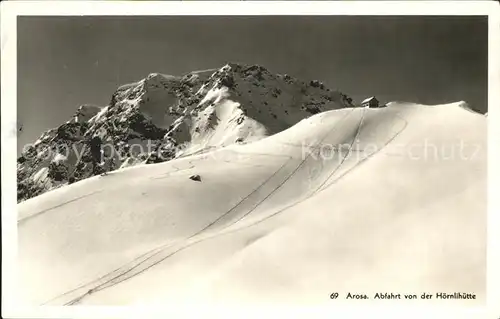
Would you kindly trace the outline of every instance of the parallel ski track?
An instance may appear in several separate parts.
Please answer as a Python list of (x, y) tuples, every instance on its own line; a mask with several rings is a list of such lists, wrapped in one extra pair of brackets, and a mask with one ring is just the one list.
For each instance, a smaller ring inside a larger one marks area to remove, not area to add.
[[(174, 245), (176, 243), (168, 243), (152, 250), (136, 258), (127, 264), (130, 265), (137, 261), (137, 264), (119, 273), (126, 265), (120, 267), (108, 273), (89, 283), (80, 286), (58, 296), (43, 304), (49, 303), (82, 289), (87, 286), (91, 285), (117, 273), (117, 275), (91, 289), (79, 296), (70, 300), (64, 305), (73, 305), (81, 301), (84, 297), (117, 284), (133, 277), (134, 276), (143, 272), (179, 251), (184, 249), (199, 241), (195, 241), (174, 251), (173, 253), (139, 270), (131, 276), (123, 277), (166, 249)], [(287, 160), (267, 179), (249, 194), (230, 209), (213, 221), (198, 231), (184, 239), (185, 242), (205, 231), (212, 226), (218, 221), (233, 211), (239, 206), (248, 198), (253, 194), (260, 190), (265, 184), (275, 176), (292, 160), (292, 156), (287, 156)], [(228, 228), (238, 222), (252, 212), (270, 197), (288, 181), (303, 165), (309, 158), (310, 158), (310, 154), (301, 160), (296, 168), (266, 196), (261, 200), (257, 204), (241, 217), (224, 228)], [(317, 144), (321, 144), (324, 140), (342, 124), (349, 115), (353, 114), (356, 109), (353, 109), (342, 117), (338, 124), (331, 128)], [(363, 110), (362, 116), (360, 124), (364, 117), (365, 110)], [(357, 132), (359, 130), (360, 125), (359, 123)], [(355, 133), (357, 137), (359, 132)]]
[[(71, 290), (57, 296), (42, 304), (48, 304), (75, 292), (103, 280), (107, 277), (115, 275), (114, 277), (90, 289), (82, 295), (71, 300), (64, 305), (71, 305), (77, 303), (86, 296), (106, 288), (105, 285), (129, 273), (162, 251), (174, 245), (175, 243), (170, 242), (164, 245), (163, 245), (141, 255), (124, 265), (88, 283), (79, 286)], [(226, 212), (210, 223), (198, 231), (184, 239), (184, 242), (200, 234), (213, 225), (219, 220), (226, 216), (238, 207), (249, 197), (260, 190), (264, 185), (281, 171), (293, 158), (290, 156), (284, 156), (286, 160), (275, 172), (255, 189)], [(287, 181), (292, 177), (309, 157), (309, 156), (302, 160), (299, 164), (286, 179), (282, 182), (263, 199), (247, 213), (242, 217), (246, 216), (253, 211), (268, 198)], [(330, 134), (337, 129), (339, 125), (343, 124), (344, 120), (357, 109), (353, 109), (342, 117), (338, 124), (328, 131), (318, 144), (324, 141), (328, 136)], [(190, 167), (167, 173), (163, 178), (167, 177), (172, 173), (193, 168), (194, 166), (191, 161), (187, 163), (191, 166)], [(230, 227), (241, 219), (241, 218), (226, 226), (225, 228)], [(121, 272), (126, 265), (133, 265), (133, 266)], [(148, 269), (155, 264), (145, 268), (143, 269)], [(261, 154), (265, 156), (270, 154)]]
[[(123, 277), (153, 257), (159, 254), (163, 250), (174, 245), (169, 243), (140, 256), (128, 263), (138, 262), (136, 265), (95, 287), (91, 289), (79, 296), (70, 300), (64, 305), (71, 305), (76, 304), (89, 295), (127, 280), (137, 275), (142, 273), (173, 255), (202, 241), (238, 231), (253, 226), (281, 213), (287, 209), (300, 203), (306, 200), (317, 193), (324, 191), (357, 167), (376, 154), (395, 139), (407, 126), (407, 121), (398, 116), (396, 116), (405, 122), (403, 128), (384, 144), (380, 149), (363, 159), (340, 176), (326, 185), (328, 181), (341, 167), (352, 151), (353, 145), (359, 135), (363, 123), (366, 110), (364, 110), (357, 128), (356, 134), (351, 143), (348, 151), (341, 161), (341, 162), (315, 190), (305, 197), (263, 218), (243, 227), (228, 230), (224, 232), (216, 233), (211, 236), (205, 238), (201, 238), (185, 245), (172, 252), (166, 256), (139, 270), (130, 276)], [(281, 170), (288, 162), (287, 160), (280, 168), (253, 191), (225, 213), (210, 223), (200, 230), (185, 239), (187, 241), (203, 232), (213, 225), (219, 220), (230, 213), (245, 201), (249, 197), (256, 192)], [(237, 223), (252, 212), (287, 182), (300, 168), (309, 157), (305, 157), (286, 179), (282, 182), (247, 213), (222, 229), (224, 230)], [(80, 286), (58, 296), (45, 303), (54, 301), (75, 292), (114, 274), (125, 266), (119, 268), (89, 283)], [(354, 110), (345, 115), (341, 120), (334, 128), (328, 132), (318, 144), (322, 143), (326, 137), (340, 125)], [(139, 261), (142, 258), (146, 259)], [(146, 257), (149, 253), (150, 256)]]

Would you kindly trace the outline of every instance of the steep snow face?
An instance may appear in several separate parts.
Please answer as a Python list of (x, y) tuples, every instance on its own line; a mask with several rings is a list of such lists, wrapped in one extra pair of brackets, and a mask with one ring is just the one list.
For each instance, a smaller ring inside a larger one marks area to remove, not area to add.
[[(458, 104), (430, 106), (389, 102), (388, 107), (379, 109), (349, 108), (324, 112), (302, 120), (291, 128), (252, 143), (235, 144), (206, 153), (178, 158), (165, 163), (132, 167), (70, 185), (28, 200), (18, 205), (20, 297), (33, 304), (132, 305), (153, 305), (206, 303), (263, 302), (308, 305), (331, 304), (329, 297), (333, 289), (341, 294), (357, 292), (372, 296), (378, 292), (414, 293), (431, 292), (468, 292), (477, 294), (477, 301), (465, 300), (468, 306), (485, 301), (486, 251), (486, 202), (487, 158), (486, 117), (466, 111)], [(239, 107), (231, 103), (213, 111), (224, 119)], [(191, 175), (200, 175), (201, 182), (190, 180)]]
[[(260, 65), (247, 66), (236, 64), (227, 64), (221, 68), (191, 72), (183, 76), (175, 76), (153, 73), (140, 81), (119, 87), (112, 96), (110, 104), (102, 108), (90, 105), (82, 105), (70, 120), (58, 128), (47, 131), (30, 147), (26, 149), (18, 160), (18, 201), (24, 200), (45, 192), (95, 175), (88, 143), (93, 136), (100, 136), (103, 144), (104, 164), (99, 171), (108, 171), (121, 167), (162, 162), (181, 156), (207, 151), (237, 143), (250, 143), (284, 130), (313, 114), (328, 110), (352, 106), (351, 99), (339, 92), (327, 89), (324, 84), (318, 81), (305, 82), (286, 75), (273, 74)], [(44, 167), (48, 168), (48, 176), (43, 184), (35, 181), (33, 176)], [(55, 160), (57, 154), (65, 155)]]

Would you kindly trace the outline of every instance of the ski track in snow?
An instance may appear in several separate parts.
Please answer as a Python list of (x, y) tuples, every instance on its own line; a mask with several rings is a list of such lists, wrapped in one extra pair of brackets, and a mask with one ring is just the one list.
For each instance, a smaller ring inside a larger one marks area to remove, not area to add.
[[(396, 117), (404, 121), (404, 126), (397, 132), (379, 149), (361, 160), (341, 175), (328, 183), (328, 182), (340, 169), (353, 150), (353, 146), (361, 131), (367, 109), (363, 109), (361, 117), (357, 126), (354, 138), (352, 140), (346, 153), (342, 158), (340, 162), (320, 185), (304, 197), (284, 207), (273, 213), (247, 225), (233, 229), (228, 229), (242, 220), (254, 211), (281, 188), (293, 177), (310, 157), (310, 154), (302, 160), (292, 172), (269, 193), (254, 206), (242, 216), (232, 222), (217, 233), (210, 234), (206, 237), (196, 239), (195, 237), (201, 234), (209, 229), (219, 221), (235, 210), (273, 178), (288, 164), (294, 159), (290, 156), (285, 156), (288, 158), (272, 175), (229, 210), (210, 223), (200, 230), (181, 241), (164, 245), (156, 248), (142, 255), (125, 265), (120, 267), (105, 275), (100, 277), (92, 282), (82, 285), (70, 291), (55, 297), (46, 303), (52, 302), (74, 293), (100, 281), (119, 272), (121, 269), (125, 270), (112, 278), (87, 290), (87, 291), (65, 303), (65, 305), (72, 305), (77, 304), (84, 298), (89, 295), (118, 284), (132, 278), (144, 272), (179, 252), (199, 243), (209, 239), (228, 234), (256, 225), (265, 221), (306, 200), (330, 187), (353, 170), (380, 151), (387, 145), (393, 141), (407, 126), (407, 121), (396, 115)], [(342, 125), (347, 117), (353, 113), (355, 108), (346, 115), (329, 131), (325, 135), (313, 148), (318, 146), (333, 132), (341, 125)], [(180, 242), (182, 246), (157, 260), (150, 260), (154, 257), (162, 253), (166, 249), (170, 248)], [(188, 162), (190, 167), (172, 172), (170, 173), (194, 168), (193, 160)], [(149, 261), (152, 264), (138, 268)], [(122, 269), (128, 265), (133, 267)], [(303, 146), (293, 144), (290, 146)], [(192, 238), (195, 241), (189, 242)], [(134, 262), (138, 263), (132, 266)], [(247, 154), (255, 154), (251, 152)]]
[(39, 216), (56, 208), (58, 208), (77, 201), (103, 191), (104, 190), (98, 190), (93, 192), (92, 192), (75, 198), (62, 203), (57, 205), (43, 210), (33, 214), (25, 217), (17, 221), (18, 225), (23, 223), (35, 217)]
[[(349, 225), (358, 216), (360, 227), (354, 229), (360, 233), (372, 226), (364, 222), (365, 218), (378, 218), (375, 225), (381, 226), (380, 221), (389, 218), (385, 211), (401, 209), (398, 205), (394, 205), (395, 199), (419, 203), (413, 210), (420, 210), (422, 205), (433, 204), (452, 194), (456, 197), (456, 189), (452, 187), (455, 193), (445, 193), (441, 196), (438, 189), (457, 184), (461, 186), (477, 182), (477, 178), (468, 176), (481, 172), (480, 161), (469, 163), (465, 168), (466, 176), (461, 179), (448, 181), (445, 177), (464, 172), (452, 166), (451, 173), (445, 163), (439, 163), (440, 166), (425, 166), (422, 174), (418, 163), (409, 166), (404, 163), (408, 158), (396, 151), (391, 155), (402, 157), (389, 159), (386, 164), (383, 157), (390, 154), (400, 144), (417, 142), (422, 138), (433, 138), (439, 143), (448, 143), (461, 134), (462, 124), (467, 122), (451, 122), (450, 128), (443, 126), (440, 119), (455, 119), (447, 113), (438, 112), (430, 114), (441, 117), (427, 122), (426, 113), (415, 114), (416, 118), (407, 116), (412, 114), (398, 108), (371, 110), (367, 108), (354, 107), (336, 114), (320, 115), (311, 121), (304, 119), (313, 116), (297, 110), (297, 114), (284, 110), (285, 114), (273, 114), (278, 109), (273, 104), (284, 106), (288, 105), (297, 106), (294, 93), (305, 86), (305, 106), (322, 102), (321, 112), (335, 109), (339, 106), (353, 105), (349, 102), (330, 94), (323, 96), (320, 91), (314, 89), (310, 90), (307, 82), (299, 82), (294, 79), (289, 83), (285, 76), (267, 78), (260, 86), (252, 81), (259, 78), (253, 71), (248, 74), (235, 70), (226, 74), (226, 66), (221, 69), (210, 69), (194, 71), (177, 78), (154, 73), (139, 82), (130, 85), (127, 92), (121, 92), (115, 102), (126, 109), (131, 117), (132, 109), (150, 119), (162, 98), (170, 102), (170, 94), (176, 93), (177, 106), (171, 110), (175, 116), (164, 115), (164, 122), (172, 120), (174, 141), (188, 146), (182, 150), (186, 153), (176, 152), (171, 164), (137, 172), (138, 185), (144, 186), (142, 195), (152, 192), (151, 198), (140, 197), (136, 204), (126, 207), (132, 200), (125, 201), (122, 206), (115, 204), (112, 200), (121, 200), (120, 189), (108, 190), (107, 185), (116, 186), (115, 181), (127, 182), (128, 174), (120, 175), (121, 171), (109, 172), (110, 183), (99, 181), (102, 175), (96, 175), (90, 185), (62, 190), (63, 198), (57, 198), (58, 194), (40, 201), (34, 201), (30, 205), (22, 207), (17, 221), (18, 227), (25, 225), (21, 230), (20, 243), (27, 258), (22, 259), (21, 267), (34, 272), (27, 275), (26, 295), (38, 288), (34, 285), (46, 286), (35, 293), (38, 303), (45, 305), (72, 305), (92, 303), (96, 300), (101, 302), (121, 296), (122, 289), (138, 284), (143, 286), (151, 281), (153, 287), (145, 288), (154, 290), (159, 277), (165, 279), (167, 286), (174, 284), (177, 267), (181, 266), (180, 278), (191, 280), (192, 277), (183, 278), (184, 273), (190, 277), (191, 273), (178, 263), (187, 259), (189, 267), (195, 268), (201, 266), (195, 263), (189, 264), (193, 257), (195, 261), (205, 262), (218, 255), (220, 250), (222, 255), (220, 268), (214, 267), (206, 274), (204, 268), (199, 272), (202, 282), (201, 288), (205, 288), (204, 284), (210, 285), (214, 279), (216, 284), (206, 288), (218, 290), (221, 276), (228, 279), (226, 284), (222, 279), (222, 286), (227, 285), (232, 289), (235, 283), (232, 279), (241, 280), (242, 286), (248, 283), (240, 275), (261, 276), (265, 277), (270, 265), (269, 261), (280, 263), (290, 255), (292, 261), (299, 261), (302, 256), (309, 257), (308, 250), (301, 256), (297, 251), (290, 252), (290, 246), (288, 230), (302, 231), (305, 236), (294, 240), (314, 238), (329, 242), (318, 248), (318, 252), (324, 252), (331, 258), (336, 258), (337, 254), (330, 256), (330, 238), (339, 238), (349, 243), (353, 240), (348, 230), (339, 236), (331, 237), (331, 233), (321, 234), (323, 222), (337, 231), (344, 232), (344, 220)], [(428, 241), (419, 246), (422, 250), (421, 255), (416, 255), (412, 252), (412, 262), (418, 264), (420, 260), (426, 260), (428, 254), (431, 259), (447, 258), (458, 259), (455, 255), (467, 258), (469, 267), (474, 267), (482, 261), (476, 254), (475, 246), (481, 247), (482, 243), (455, 244), (453, 240), (464, 232), (463, 230), (456, 235), (446, 234), (439, 238), (443, 247), (452, 247), (449, 254), (444, 254), (435, 243), (435, 238), (430, 235)], [(110, 107), (99, 108), (99, 112), (87, 120), (83, 119), (94, 111), (82, 106), (84, 113), (76, 115), (75, 122), (86, 121), (93, 125), (88, 131), (101, 124), (105, 125), (105, 133), (111, 123), (114, 133), (123, 129), (125, 133), (141, 135), (137, 131), (125, 125), (125, 131), (120, 123), (133, 119), (113, 113), (109, 119), (106, 113)], [(458, 201), (465, 206), (461, 213), (466, 219), (457, 219), (456, 224), (465, 227), (465, 234), (471, 229), (478, 239), (481, 231), (478, 217), (472, 218), (469, 213), (473, 213), (480, 202), (471, 198), (482, 191), (478, 185)], [(274, 268), (267, 274), (277, 289), (282, 289), (283, 278), (300, 278), (292, 284), (303, 289), (304, 283), (298, 272), (305, 272), (311, 267), (317, 267), (314, 260), (323, 261), (317, 252), (313, 252), (313, 261), (306, 265), (284, 269), (289, 274), (274, 273)], [(104, 200), (99, 208), (103, 215), (109, 211), (107, 205), (117, 210), (106, 216), (106, 223), (102, 223), (92, 215), (73, 221), (73, 209), (77, 213), (93, 212), (85, 205), (98, 203), (103, 194)], [(439, 271), (448, 272), (453, 262), (447, 260), (434, 269), (426, 269), (429, 265), (422, 263), (419, 269), (415, 269), (413, 280), (421, 280), (423, 271), (428, 276), (435, 276)], [(255, 113), (256, 107), (268, 105), (268, 101), (258, 96), (267, 97), (271, 92), (275, 99), (267, 108), (278, 122), (283, 119), (287, 120), (287, 126), (273, 130), (275, 124), (266, 111)], [(185, 177), (196, 172), (207, 179), (208, 183), (194, 190), (192, 201), (182, 201), (184, 196), (191, 200), (193, 189)], [(35, 145), (42, 142), (50, 144), (58, 143), (57, 135), (61, 132), (53, 130), (45, 132)], [(407, 180), (418, 179), (423, 175), (421, 183), (409, 189), (407, 197), (398, 192)], [(321, 277), (344, 282), (343, 278), (322, 273), (303, 276), (314, 283)], [(330, 265), (343, 271), (344, 264), (336, 265), (349, 248), (341, 247), (339, 258), (326, 266), (323, 271), (330, 271)], [(246, 120), (258, 119), (269, 126), (263, 126), (265, 131), (246, 123), (240, 127), (240, 117)], [(368, 193), (367, 202), (361, 201), (353, 206), (351, 202), (344, 202), (344, 198), (350, 200), (349, 196)], [(441, 226), (441, 214), (437, 214), (435, 232), (441, 236), (441, 231), (451, 229), (445, 220)], [(219, 87), (229, 74), (235, 84), (230, 94)], [(378, 238), (367, 236), (360, 245), (368, 243), (364, 258), (372, 258), (371, 239), (377, 242)], [(390, 258), (399, 258), (399, 253), (407, 254), (406, 246), (396, 246)], [(320, 218), (327, 216), (324, 212), (329, 206), (340, 204), (340, 208), (333, 208), (333, 216), (327, 215), (331, 220), (324, 221)], [(82, 237), (70, 227), (77, 224), (80, 219), (84, 222), (81, 224), (82, 234), (89, 237)], [(386, 195), (384, 187), (378, 188), (379, 183), (395, 187), (396, 192)], [(141, 295), (129, 295), (125, 292), (124, 298), (133, 298), (133, 302), (146, 301)], [(358, 274), (354, 271), (356, 278), (346, 280), (359, 281), (358, 277), (363, 277), (366, 269), (360, 266)], [(185, 85), (195, 88), (200, 85), (193, 99), (187, 99), (183, 94), (191, 94), (197, 90), (186, 89)], [(480, 144), (484, 141), (482, 135), (465, 135)], [(433, 190), (426, 189), (425, 182), (436, 187), (438, 199), (433, 198)], [(369, 217), (361, 215), (365, 210), (377, 212), (381, 216)], [(413, 231), (419, 231), (419, 227), (427, 227), (424, 221), (421, 226), (418, 219), (416, 227), (409, 218)], [(395, 103), (399, 107), (410, 104), (410, 113), (417, 104), (402, 102)], [(61, 280), (61, 284), (49, 284), (53, 274)], [(329, 149), (335, 157), (333, 161), (321, 152)], [(385, 275), (386, 267), (372, 271), (379, 278), (379, 274)], [(124, 186), (133, 199), (138, 190)], [(168, 94), (164, 96), (155, 93), (162, 85)], [(41, 187), (56, 189), (49, 181), (45, 180)], [(71, 137), (78, 135), (69, 128), (62, 131)], [(267, 236), (263, 245), (253, 245), (253, 242)], [(276, 250), (269, 250), (266, 244), (280, 244)], [(184, 144), (184, 133), (192, 135), (188, 144)], [(412, 126), (413, 120), (431, 130), (422, 130), (418, 125)], [(279, 98), (269, 88), (273, 85), (279, 90)], [(438, 247), (430, 253), (425, 249), (424, 245)], [(256, 105), (246, 105), (249, 100), (251, 104), (254, 97), (258, 97)], [(172, 287), (161, 287), (165, 292), (172, 293)], [(465, 111), (474, 112), (465, 105), (458, 105)], [(200, 132), (194, 140), (192, 133), (194, 128)], [(451, 199), (450, 200), (459, 211), (462, 206)], [(146, 160), (132, 163), (145, 167)], [(167, 145), (170, 149), (179, 144), (172, 144), (169, 138)], [(221, 122), (225, 125), (212, 125), (212, 115), (215, 122)], [(341, 215), (345, 212), (356, 212), (354, 217), (349, 214)], [(363, 167), (356, 169), (369, 161), (367, 170)], [(304, 221), (311, 225), (296, 223), (295, 217), (300, 222)], [(130, 100), (129, 90), (135, 96), (134, 100)], [(58, 231), (51, 234), (44, 227)], [(354, 249), (354, 263), (359, 260)], [(320, 199), (315, 196), (327, 190)], [(76, 166), (70, 166), (68, 170), (76, 171)], [(174, 81), (180, 82), (182, 86), (176, 87)], [(311, 215), (311, 219), (302, 212), (306, 211)], [(281, 216), (268, 223), (264, 223), (277, 216)], [(413, 243), (413, 237), (409, 236), (408, 242)], [(141, 221), (136, 224), (132, 218), (136, 218)], [(65, 245), (61, 251), (54, 248)], [(454, 252), (455, 247), (460, 248), (461, 252)], [(207, 78), (208, 72), (217, 71)], [(106, 253), (117, 258), (113, 261)], [(146, 289), (145, 293), (157, 297)], [(116, 125), (113, 116), (120, 120)], [(159, 189), (153, 189), (154, 185), (160, 185)], [(456, 215), (444, 215), (451, 219)], [(67, 221), (73, 222), (68, 229)], [(427, 199), (428, 195), (432, 197), (433, 202)], [(233, 243), (230, 234), (235, 234)], [(76, 243), (77, 249), (69, 246)], [(438, 135), (444, 131), (443, 139)], [(113, 181), (113, 176), (126, 178), (119, 178)], [(252, 289), (260, 287), (258, 282)], [(193, 123), (186, 120), (191, 116)], [(180, 199), (175, 198), (176, 193), (180, 195)], [(393, 277), (395, 272), (387, 271)], [(84, 247), (83, 252), (79, 251), (79, 247)], [(23, 167), (33, 167), (27, 163)], [(31, 172), (41, 172), (33, 168)], [(165, 227), (157, 227), (156, 222)], [(394, 229), (389, 229), (391, 237)], [(165, 189), (167, 194), (161, 198)], [(406, 233), (397, 233), (405, 237)], [(348, 265), (357, 268), (357, 264)], [(288, 129), (287, 134), (280, 134)], [(215, 183), (211, 184), (213, 175)], [(418, 190), (416, 196), (412, 191)], [(174, 208), (167, 207), (173, 203)], [(482, 273), (475, 272), (476, 277)], [(235, 251), (236, 257), (230, 254)], [(257, 144), (265, 139), (265, 143)], [(411, 179), (403, 179), (407, 175)], [(329, 203), (329, 195), (333, 199)], [(462, 253), (468, 249), (467, 255)], [(54, 260), (61, 264), (53, 264)], [(371, 268), (365, 272), (370, 274)], [(318, 235), (314, 232), (319, 228)], [(192, 283), (199, 287), (198, 282)], [(233, 77), (236, 73), (236, 83)], [(377, 131), (380, 126), (383, 131)], [(419, 185), (425, 185), (419, 190)], [(227, 196), (233, 193), (237, 196)], [(61, 221), (61, 216), (67, 219)], [(169, 187), (174, 190), (171, 194)], [(277, 229), (279, 234), (274, 236)], [(291, 102), (287, 102), (291, 95)], [(448, 129), (440, 131), (442, 127)], [(396, 170), (392, 170), (391, 163)], [(107, 234), (111, 230), (113, 235)], [(336, 273), (345, 276), (342, 272)], [(245, 104), (246, 108), (239, 106)], [(472, 229), (469, 224), (476, 227)], [(257, 140), (252, 139), (257, 135)], [(454, 212), (455, 208), (448, 211)], [(61, 270), (60, 274), (55, 269)], [(444, 172), (438, 171), (444, 168)]]
[[(109, 287), (103, 287), (108, 283), (125, 275), (138, 267), (142, 264), (158, 254), (163, 250), (169, 248), (176, 243), (168, 243), (143, 254), (131, 261), (129, 264), (134, 262), (146, 256), (152, 254), (149, 257), (107, 281), (102, 284), (90, 289), (82, 295), (69, 301), (66, 305), (71, 305), (78, 302), (87, 295)], [(229, 210), (200, 230), (184, 239), (186, 241), (198, 235), (210, 227), (225, 216), (233, 211), (252, 195), (260, 189), (283, 169), (293, 158), (287, 155), (282, 155), (287, 159), (274, 173), (249, 194)], [(292, 177), (309, 157), (309, 156), (302, 160), (289, 176), (277, 186), (255, 206), (243, 216), (244, 217), (252, 212), (280, 188)], [(82, 289), (85, 287), (97, 282), (120, 271), (125, 265), (103, 276), (100, 277), (92, 282), (80, 286), (72, 290), (54, 298), (48, 301), (44, 304), (54, 301), (62, 297)], [(321, 140), (320, 143), (326, 139), (330, 133), (336, 130), (343, 122), (347, 117), (355, 111), (355, 109), (353, 109), (347, 114), (329, 131), (325, 135)], [(159, 261), (143, 269), (140, 273), (148, 269), (170, 256), (168, 256)], [(192, 161), (187, 162), (192, 166), (183, 170), (194, 168)], [(226, 227), (226, 229), (242, 219), (241, 218)], [(256, 153), (250, 152), (245, 154), (253, 155)], [(131, 278), (132, 277), (127, 277), (121, 281)], [(262, 154), (264, 155), (273, 156), (270, 154)], [(186, 248), (194, 244), (189, 244)], [(179, 170), (172, 172), (173, 174)]]

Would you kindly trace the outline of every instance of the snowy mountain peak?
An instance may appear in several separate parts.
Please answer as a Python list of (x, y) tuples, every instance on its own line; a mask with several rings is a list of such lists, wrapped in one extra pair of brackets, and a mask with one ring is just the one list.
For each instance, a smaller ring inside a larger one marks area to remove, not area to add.
[(90, 177), (97, 174), (91, 162), (89, 140), (97, 135), (102, 138), (104, 157), (101, 169), (107, 171), (132, 165), (162, 162), (181, 156), (215, 149), (236, 143), (249, 143), (284, 130), (313, 114), (324, 111), (352, 106), (352, 100), (341, 92), (329, 90), (320, 80), (303, 81), (284, 74), (274, 74), (261, 65), (246, 65), (238, 63), (228, 63), (220, 68), (195, 71), (179, 76), (151, 73), (139, 81), (121, 86), (113, 93), (109, 105), (102, 107), (91, 105), (81, 105), (70, 120), (57, 128), (43, 133), (39, 140), (22, 154), (18, 160), (18, 200), (24, 200), (52, 189)]

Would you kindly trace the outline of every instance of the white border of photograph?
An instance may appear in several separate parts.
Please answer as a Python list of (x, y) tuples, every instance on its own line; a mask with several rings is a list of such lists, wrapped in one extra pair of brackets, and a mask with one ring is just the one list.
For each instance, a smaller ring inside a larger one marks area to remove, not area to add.
[[(500, 5), (494, 1), (311, 1), (270, 2), (264, 1), (198, 1), (2, 1), (1, 6), (1, 88), (2, 220), (2, 318), (107, 318), (128, 317), (132, 318), (203, 317), (211, 316), (224, 317), (234, 316), (241, 317), (328, 317), (355, 318), (362, 317), (401, 318), (500, 318), (500, 308), (498, 304), (500, 297), (499, 255), (500, 211), (499, 183), (500, 143)], [(277, 307), (238, 309), (230, 304), (218, 309), (212, 305), (194, 305), (188, 309), (179, 307), (175, 309), (124, 307), (53, 307), (43, 306), (30, 308), (17, 304), (15, 299), (16, 279), (17, 223), (16, 159), (17, 105), (16, 97), (17, 75), (17, 43), (16, 18), (20, 15), (114, 15), (335, 15), (489, 15), (488, 130), (488, 251), (487, 306), (472, 308), (438, 308), (422, 307), (421, 303), (414, 307), (402, 307), (396, 300), (385, 307), (375, 307), (366, 302), (361, 301), (354, 303), (352, 307), (340, 306), (333, 301), (328, 307), (315, 308)]]

